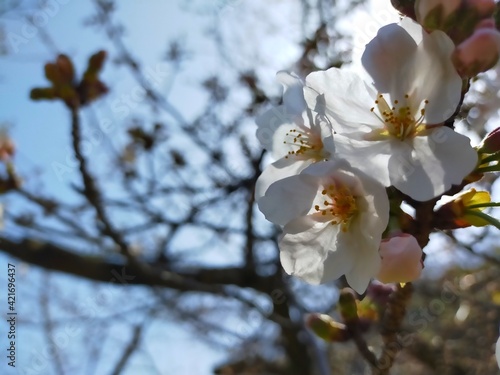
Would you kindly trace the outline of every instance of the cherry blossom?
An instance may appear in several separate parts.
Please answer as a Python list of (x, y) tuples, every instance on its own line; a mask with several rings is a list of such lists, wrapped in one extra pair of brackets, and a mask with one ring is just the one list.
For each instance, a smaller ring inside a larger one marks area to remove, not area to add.
[(500, 32), (493, 28), (479, 28), (466, 40), (457, 46), (452, 56), (452, 60), (458, 72), (465, 77), (472, 77), (495, 66), (499, 59), (500, 53)]
[(299, 174), (278, 181), (271, 185), (262, 199), (260, 206), (267, 219), (284, 227), (279, 243), (281, 263), (285, 271), (310, 283), (316, 284), (339, 278), (345, 274), (348, 284), (359, 293), (364, 292), (371, 278), (379, 272), (380, 258), (378, 250), (382, 234), (388, 224), (389, 210), (389, 203), (384, 187), (365, 174), (350, 167), (347, 162), (338, 160), (312, 164)]
[[(355, 73), (335, 68), (311, 73), (307, 76), (304, 91), (307, 104), (314, 107), (324, 117), (329, 118), (336, 133), (334, 139), (335, 149), (338, 157), (346, 158), (352, 166), (358, 168), (387, 186), (394, 186), (415, 200), (426, 201), (442, 194), (454, 184), (459, 184), (477, 165), (477, 153), (470, 145), (469, 139), (443, 124), (455, 111), (460, 101), (462, 82), (451, 61), (450, 56), (454, 48), (452, 41), (442, 31), (435, 31), (429, 34), (413, 21), (406, 18), (398, 24), (391, 24), (380, 29), (378, 35), (367, 45), (363, 58), (363, 64), (375, 83), (371, 85)], [(324, 105), (321, 109), (317, 105), (317, 97), (324, 97)]]
[(303, 84), (297, 76), (286, 72), (279, 72), (277, 78), (284, 85), (283, 105), (269, 110), (256, 119), (257, 127), (257, 137), (264, 148), (268, 150), (276, 161), (265, 168), (256, 185), (256, 197), (257, 203), (270, 185), (276, 181), (298, 173), (309, 165), (319, 161), (326, 160), (332, 156), (334, 148), (331, 126), (313, 110), (306, 106), (303, 93)]

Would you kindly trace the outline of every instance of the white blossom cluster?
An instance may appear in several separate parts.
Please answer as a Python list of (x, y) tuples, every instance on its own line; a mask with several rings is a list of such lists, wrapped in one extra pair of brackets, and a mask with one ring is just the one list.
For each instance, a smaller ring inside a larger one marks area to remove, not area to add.
[[(429, 18), (437, 14), (442, 18), (455, 9), (446, 2), (421, 0), (416, 3), (417, 21), (404, 17), (399, 23), (383, 26), (374, 39), (367, 44), (362, 57), (362, 65), (372, 80), (365, 81), (355, 73), (337, 68), (311, 73), (303, 80), (291, 72), (279, 72), (277, 78), (284, 87), (283, 104), (264, 113), (257, 118), (257, 136), (263, 147), (271, 153), (275, 161), (265, 168), (257, 183), (255, 195), (259, 208), (268, 220), (282, 227), (279, 243), (281, 264), (286, 272), (313, 284), (325, 282), (345, 276), (349, 285), (359, 293), (363, 293), (372, 279), (405, 282), (418, 277), (421, 269), (421, 250), (414, 238), (404, 233), (401, 240), (395, 241), (385, 238), (389, 220), (390, 204), (386, 188), (394, 187), (409, 199), (424, 202), (441, 196), (454, 185), (460, 185), (478, 165), (478, 151), (471, 146), (469, 138), (458, 133), (445, 122), (453, 116), (461, 102), (464, 84), (474, 68), (489, 69), (491, 64), (479, 65), (468, 53), (463, 41), (452, 40), (449, 30), (431, 29)], [(403, 247), (418, 272), (405, 265), (409, 277), (392, 277), (391, 272), (400, 275), (397, 258), (387, 260), (392, 266), (383, 266), (384, 258), (397, 257)], [(466, 65), (469, 60), (474, 62), (473, 66)], [(387, 250), (397, 246), (396, 252)]]

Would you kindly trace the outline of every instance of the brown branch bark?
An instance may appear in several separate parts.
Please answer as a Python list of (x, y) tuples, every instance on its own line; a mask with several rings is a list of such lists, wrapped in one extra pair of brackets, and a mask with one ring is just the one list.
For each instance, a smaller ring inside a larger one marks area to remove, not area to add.
[(121, 252), (125, 255), (133, 262), (131, 255), (129, 254), (128, 247), (122, 235), (115, 229), (106, 213), (103, 202), (101, 193), (96, 184), (95, 179), (92, 175), (88, 167), (86, 158), (84, 156), (81, 147), (81, 126), (79, 116), (79, 109), (77, 105), (74, 105), (71, 109), (71, 127), (72, 143), (76, 158), (79, 164), (79, 168), (83, 183), (84, 188), (83, 193), (88, 201), (95, 210), (98, 218), (102, 224), (104, 229), (103, 233), (112, 239), (119, 248)]
[(233, 267), (214, 269), (198, 269), (191, 271), (176, 272), (162, 269), (155, 269), (153, 264), (148, 264), (146, 268), (124, 262), (111, 261), (102, 256), (83, 255), (54, 244), (27, 239), (17, 242), (0, 236), (0, 250), (25, 262), (53, 271), (57, 271), (99, 282), (114, 283), (120, 283), (126, 285), (139, 285), (165, 287), (181, 291), (194, 291), (221, 294), (223, 285), (233, 285), (243, 287), (252, 287), (257, 290), (265, 292), (268, 288), (271, 277), (260, 276), (248, 279), (244, 268)]

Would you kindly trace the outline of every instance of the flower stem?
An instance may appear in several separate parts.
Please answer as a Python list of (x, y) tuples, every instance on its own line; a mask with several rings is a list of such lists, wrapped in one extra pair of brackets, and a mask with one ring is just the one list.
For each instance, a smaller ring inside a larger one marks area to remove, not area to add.
[(496, 172), (500, 171), (500, 164), (494, 164), (494, 165), (483, 167), (478, 167), (475, 172), (479, 173), (492, 172)]
[(500, 229), (500, 222), (498, 219), (494, 218), (489, 215), (479, 211), (469, 210), (467, 212), (468, 215), (476, 216), (480, 218), (481, 218), (497, 228)]
[(494, 161), (498, 161), (500, 158), (500, 152), (496, 152), (496, 153), (490, 155), (481, 160), (481, 164), (483, 164)]
[(482, 208), (493, 207), (500, 207), (500, 202), (489, 202), (487, 203), (480, 203), (472, 205), (467, 206), (468, 209)]

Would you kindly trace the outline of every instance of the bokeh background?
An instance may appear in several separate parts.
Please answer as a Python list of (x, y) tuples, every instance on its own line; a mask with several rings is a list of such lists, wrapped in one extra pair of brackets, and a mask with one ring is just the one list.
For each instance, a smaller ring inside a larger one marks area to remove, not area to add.
[[(282, 89), (275, 80), (277, 70), (291, 70), (304, 78), (311, 71), (336, 66), (361, 72), (359, 59), (364, 47), (382, 25), (399, 20), (389, 1), (281, 0), (171, 0), (167, 1), (49, 0), (1, 0), (0, 5), (0, 122), (17, 145), (13, 165), (16, 183), (10, 185), (6, 164), (0, 166), (2, 176), (0, 254), (2, 289), (7, 281), (7, 263), (16, 264), (17, 360), (15, 369), (8, 367), (2, 354), (1, 374), (165, 374), (188, 375), (231, 374), (366, 374), (369, 369), (350, 342), (325, 344), (305, 328), (305, 314), (316, 311), (338, 316), (336, 305), (344, 281), (311, 287), (282, 273), (276, 243), (278, 232), (258, 211), (253, 200), (253, 186), (262, 169), (271, 161), (256, 139), (254, 117), (281, 101)], [(498, 235), (490, 228), (434, 234), (426, 250), (427, 258), (423, 278), (415, 283), (416, 292), (401, 335), (403, 350), (391, 374), (499, 374), (493, 354), (500, 319), (499, 256)], [(48, 86), (43, 67), (62, 53), (71, 59), (79, 77), (85, 71), (90, 56), (103, 49), (107, 57), (99, 78), (110, 91), (79, 111), (78, 125), (62, 101), (31, 101), (30, 89)], [(473, 145), (498, 124), (499, 80), (496, 68), (474, 82), (455, 128), (471, 137)], [(87, 167), (83, 172), (75, 153), (72, 129), (81, 127), (80, 147)], [(373, 315), (364, 335), (376, 347), (379, 317)], [(495, 176), (480, 183), (497, 197)], [(0, 341), (2, 349), (7, 345), (7, 326), (2, 318)], [(8, 305), (5, 297), (0, 310), (6, 313)], [(95, 191), (87, 186), (91, 177)]]

